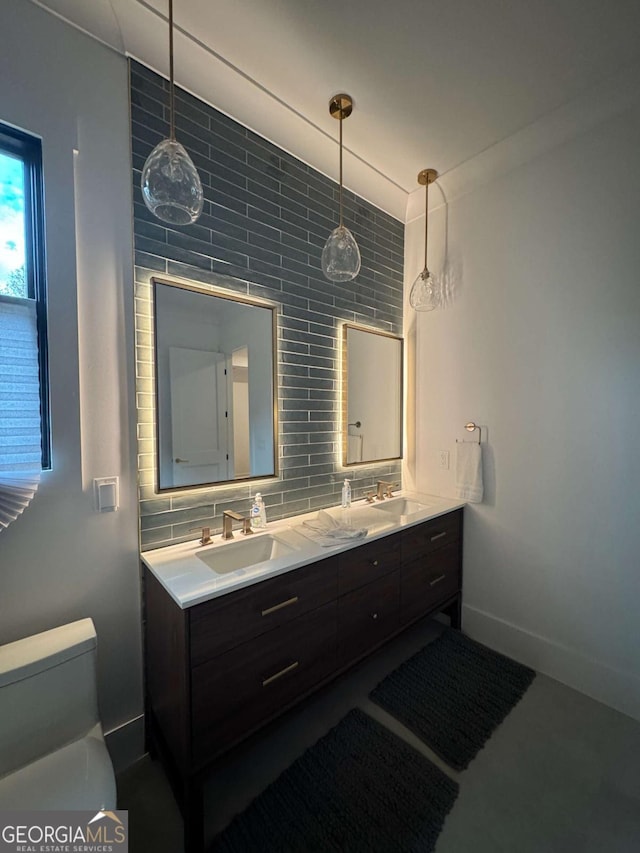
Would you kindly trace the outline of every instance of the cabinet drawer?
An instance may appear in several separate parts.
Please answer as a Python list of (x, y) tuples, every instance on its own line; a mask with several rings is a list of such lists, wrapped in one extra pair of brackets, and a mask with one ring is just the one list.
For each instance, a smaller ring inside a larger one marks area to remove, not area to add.
[(416, 557), (432, 552), (448, 544), (460, 540), (462, 511), (455, 511), (408, 529), (402, 535), (401, 546), (403, 563), (408, 563)]
[(400, 572), (396, 571), (383, 577), (340, 598), (338, 604), (338, 664), (343, 665), (363, 655), (397, 630), (399, 623)]
[(400, 544), (396, 536), (381, 539), (358, 547), (339, 555), (338, 590), (340, 596), (344, 594), (369, 583), (399, 568), (400, 564)]
[(290, 572), (194, 607), (191, 614), (191, 665), (196, 666), (236, 646), (288, 622), (305, 613), (335, 599), (337, 594), (337, 558), (333, 557)]
[(201, 765), (305, 693), (336, 668), (337, 604), (333, 602), (236, 648), (192, 670), (192, 731), (194, 764)]
[(401, 611), (403, 623), (422, 616), (435, 608), (437, 604), (455, 595), (460, 589), (460, 551), (458, 543), (452, 543), (403, 566), (401, 576)]

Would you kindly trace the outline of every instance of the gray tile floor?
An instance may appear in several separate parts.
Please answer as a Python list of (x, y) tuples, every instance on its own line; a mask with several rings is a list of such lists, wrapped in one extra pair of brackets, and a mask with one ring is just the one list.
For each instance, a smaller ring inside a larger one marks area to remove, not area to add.
[[(437, 853), (620, 853), (640, 852), (640, 723), (539, 674), (524, 697), (464, 772), (456, 774), (435, 756), (425, 745), (367, 698), (372, 687), (403, 660), (437, 636), (443, 627), (435, 621), (425, 621), (406, 632), (363, 664), (281, 718), (221, 760), (208, 781), (206, 793), (207, 837), (212, 838), (292, 761), (341, 719), (350, 708), (359, 706), (407, 740), (460, 783), (460, 794), (438, 841)], [(129, 810), (131, 853), (183, 853), (181, 819), (160, 764), (145, 758), (118, 777), (119, 807)]]

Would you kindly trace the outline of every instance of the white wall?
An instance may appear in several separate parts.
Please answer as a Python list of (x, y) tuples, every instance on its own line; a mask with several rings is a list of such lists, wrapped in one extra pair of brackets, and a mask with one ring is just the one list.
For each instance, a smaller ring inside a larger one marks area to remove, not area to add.
[[(445, 310), (406, 317), (408, 345), (416, 342), (416, 461), (408, 466), (420, 490), (454, 496), (455, 439), (470, 438), (462, 426), (471, 419), (484, 426), (485, 503), (468, 507), (465, 514), (464, 627), (472, 636), (640, 719), (640, 526), (638, 517), (640, 394), (640, 108), (636, 106), (538, 158), (430, 215), (430, 247), (435, 255), (431, 267), (444, 275), (449, 293)], [(420, 268), (424, 220), (416, 220), (407, 228), (407, 288)], [(451, 450), (451, 469), (438, 468), (437, 450)], [(442, 250), (446, 236), (448, 251), (443, 271)]]
[[(131, 202), (127, 61), (25, 0), (19, 0), (4, 17), (0, 33), (0, 120), (42, 136), (45, 174), (50, 376), (53, 451), (53, 470), (45, 473), (33, 504), (0, 537), (0, 643), (90, 615), (97, 626), (99, 654), (99, 702), (104, 726), (109, 731), (138, 718), (142, 712), (140, 618), (134, 430)], [(107, 515), (94, 512), (92, 478), (119, 475), (121, 510)], [(119, 763), (141, 751), (139, 723), (115, 733), (110, 741)]]

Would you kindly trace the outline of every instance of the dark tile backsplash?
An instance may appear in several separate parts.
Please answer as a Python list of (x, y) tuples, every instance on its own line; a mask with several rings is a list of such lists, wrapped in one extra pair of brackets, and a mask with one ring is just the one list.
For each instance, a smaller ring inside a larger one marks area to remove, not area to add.
[[(153, 218), (142, 201), (139, 176), (148, 154), (168, 133), (168, 82), (142, 65), (130, 62), (136, 306), (136, 382), (138, 413), (139, 488), (142, 549), (148, 549), (195, 537), (188, 529), (205, 522), (220, 531), (223, 508), (247, 512), (255, 490), (263, 492), (269, 521), (333, 505), (339, 501), (343, 478), (350, 477), (356, 500), (380, 478), (401, 482), (400, 461), (344, 468), (339, 464), (340, 402), (338, 398), (340, 324), (346, 320), (401, 335), (402, 329), (404, 224), (345, 190), (345, 222), (355, 235), (361, 251), (362, 267), (357, 279), (342, 285), (326, 281), (321, 270), (321, 249), (338, 220), (338, 184), (182, 90), (176, 90), (177, 138), (188, 150), (201, 176), (205, 197), (203, 214), (195, 225), (170, 227)], [(155, 492), (155, 428), (150, 278), (157, 273), (263, 298), (278, 304), (278, 354), (279, 478), (174, 492)]]

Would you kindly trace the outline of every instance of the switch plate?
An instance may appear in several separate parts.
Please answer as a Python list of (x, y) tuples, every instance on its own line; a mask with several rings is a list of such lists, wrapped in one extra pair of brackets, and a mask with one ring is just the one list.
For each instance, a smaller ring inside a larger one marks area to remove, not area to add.
[(119, 504), (119, 477), (110, 477), (108, 478), (94, 478), (94, 485), (95, 507), (98, 512), (113, 512), (118, 510)]
[(438, 456), (439, 464), (439, 468), (448, 470), (450, 466), (449, 457), (449, 451), (445, 450), (440, 450), (442, 451), (438, 451)]

